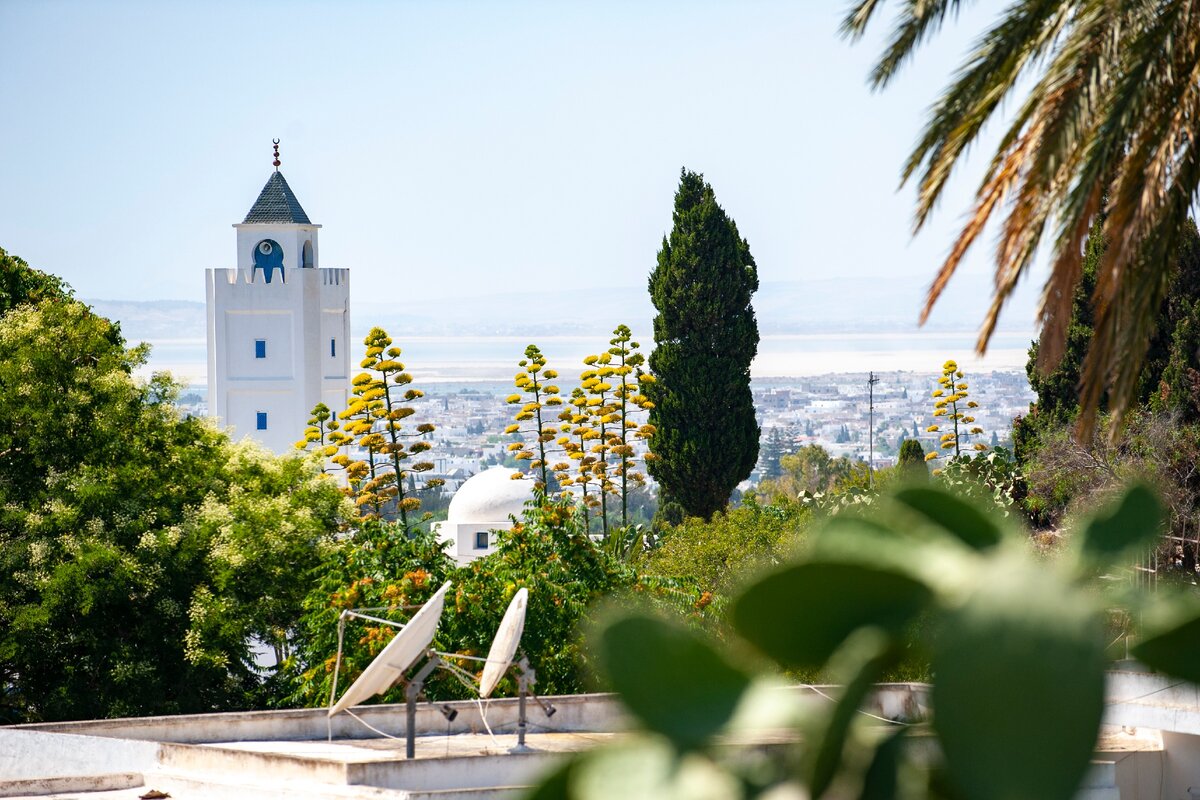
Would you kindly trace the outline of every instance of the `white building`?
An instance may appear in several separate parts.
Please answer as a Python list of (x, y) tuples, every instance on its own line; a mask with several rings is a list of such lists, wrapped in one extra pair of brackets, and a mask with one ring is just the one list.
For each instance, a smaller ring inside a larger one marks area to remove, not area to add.
[(520, 519), (526, 504), (534, 496), (534, 482), (527, 478), (514, 479), (512, 475), (521, 475), (517, 470), (497, 466), (484, 471), (466, 480), (455, 493), (449, 505), (447, 521), (436, 524), (435, 530), (439, 538), (450, 543), (449, 553), (460, 566), (494, 551), (495, 542), (492, 531), (512, 528), (512, 517)]
[(208, 413), (232, 429), (234, 438), (250, 435), (277, 453), (288, 452), (302, 436), (313, 407), (321, 401), (336, 413), (346, 407), (350, 364), (349, 270), (319, 268), (318, 229), (322, 227), (311, 222), (280, 171), (277, 150), (274, 170), (242, 224), (236, 224), (237, 269), (207, 269)]

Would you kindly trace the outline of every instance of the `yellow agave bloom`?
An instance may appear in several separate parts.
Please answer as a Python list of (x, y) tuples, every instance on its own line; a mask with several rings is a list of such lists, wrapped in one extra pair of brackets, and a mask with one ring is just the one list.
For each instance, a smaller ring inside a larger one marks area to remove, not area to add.
[(962, 420), (967, 423), (971, 423), (975, 422), (975, 418), (972, 416), (964, 416), (963, 415)]
[(944, 386), (949, 386), (952, 382), (949, 377), (944, 376), (938, 379), (938, 383)]
[(942, 474), (942, 470), (940, 469), (934, 469), (931, 474), (936, 477)]
[(551, 380), (558, 377), (558, 372), (552, 369), (549, 369), (544, 372), (544, 377)]
[(522, 395), (518, 394), (510, 394), (506, 399), (506, 403), (512, 404), (520, 402), (523, 400)]
[(928, 433), (929, 432), (938, 432), (939, 430), (939, 426), (935, 424), (930, 426), (926, 429)]
[(943, 409), (948, 404), (949, 400), (944, 398), (945, 399), (939, 399), (935, 404), (935, 409)]
[(973, 446), (976, 451), (982, 451), (986, 449), (986, 446), (981, 443), (977, 443)]
[(506, 427), (503, 432), (506, 435), (518, 432), (520, 426), (514, 423), (507, 426)]
[(946, 361), (943, 366), (944, 371), (953, 371), (957, 369), (957, 365), (955, 361), (951, 359)]
[(969, 430), (971, 434), (981, 434), (985, 431), (980, 427), (973, 427)]
[(951, 449), (956, 446), (953, 441), (949, 441), (944, 443), (941, 445), (943, 449)]
[(954, 433), (949, 433), (949, 432), (942, 435), (940, 440), (943, 442), (955, 440), (956, 436)]
[(960, 390), (966, 390), (969, 388), (967, 383), (963, 382), (956, 385), (956, 388)]
[(644, 383), (655, 383), (656, 379), (653, 375), (646, 373), (638, 376), (639, 382)]
[(925, 461), (930, 461), (938, 458), (938, 454), (935, 450), (925, 455)]
[(944, 408), (938, 408), (933, 411), (933, 416), (943, 416), (947, 414), (947, 410), (943, 407)]
[(558, 386), (554, 385), (547, 385), (543, 387), (545, 392), (551, 394), (558, 394), (560, 390)]
[(978, 403), (974, 401), (970, 401), (966, 404), (968, 408), (973, 409), (978, 407)]
[(964, 373), (961, 370), (956, 372), (956, 377), (960, 378), (964, 377)]
[(937, 398), (943, 396), (945, 392), (941, 389), (932, 391), (931, 397)]
[(599, 359), (599, 357), (595, 355), (587, 355), (583, 360), (584, 363), (589, 366), (596, 364)]

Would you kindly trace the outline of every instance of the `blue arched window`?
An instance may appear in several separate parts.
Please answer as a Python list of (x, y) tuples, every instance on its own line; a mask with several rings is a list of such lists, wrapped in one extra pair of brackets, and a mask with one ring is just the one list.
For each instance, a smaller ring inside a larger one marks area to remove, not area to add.
[(271, 283), (273, 273), (277, 268), (282, 274), (283, 264), (283, 251), (278, 243), (269, 239), (261, 240), (255, 247), (253, 255), (255, 274), (261, 269), (266, 283)]

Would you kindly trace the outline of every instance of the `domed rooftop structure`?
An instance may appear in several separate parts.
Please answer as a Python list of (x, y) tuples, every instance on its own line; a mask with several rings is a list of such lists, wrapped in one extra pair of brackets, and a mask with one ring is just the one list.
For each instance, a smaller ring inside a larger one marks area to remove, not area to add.
[(450, 501), (447, 522), (457, 525), (489, 525), (506, 528), (511, 524), (510, 516), (521, 517), (526, 502), (533, 498), (535, 482), (527, 478), (515, 479), (511, 476), (520, 474), (517, 470), (497, 466), (486, 470), (470, 478), (461, 485)]

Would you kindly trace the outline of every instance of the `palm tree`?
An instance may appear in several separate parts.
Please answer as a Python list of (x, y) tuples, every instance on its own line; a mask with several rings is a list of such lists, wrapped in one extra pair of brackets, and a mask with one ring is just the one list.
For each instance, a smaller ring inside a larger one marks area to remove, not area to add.
[[(925, 225), (953, 170), (1004, 101), (1030, 85), (990, 163), (965, 224), (929, 290), (921, 318), (923, 322), (964, 255), (996, 212), (1003, 216), (995, 258), (995, 293), (979, 334), (977, 349), (984, 353), (1004, 303), (1047, 237), (1052, 268), (1040, 302), (1039, 369), (1048, 373), (1063, 355), (1075, 286), (1081, 277), (1084, 241), (1094, 220), (1101, 218), (1109, 246), (1100, 265), (1093, 300), (1097, 320), (1081, 377), (1080, 435), (1090, 436), (1103, 395), (1119, 423), (1135, 395), (1139, 371), (1168, 282), (1170, 255), (1180, 239), (1200, 181), (1200, 4), (1193, 0), (1014, 0), (984, 34), (934, 107), (902, 174), (904, 182), (916, 180), (918, 192), (914, 231)], [(921, 43), (938, 32), (947, 14), (956, 12), (962, 0), (907, 0), (899, 5), (895, 30), (870, 79), (875, 88), (884, 88)], [(843, 32), (857, 40), (883, 5), (885, 0), (859, 0), (843, 23)]]

